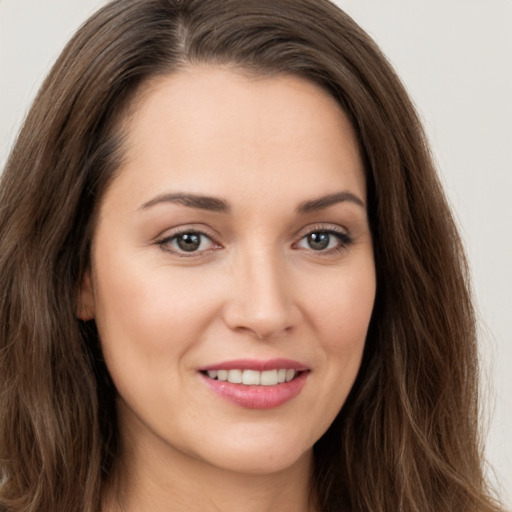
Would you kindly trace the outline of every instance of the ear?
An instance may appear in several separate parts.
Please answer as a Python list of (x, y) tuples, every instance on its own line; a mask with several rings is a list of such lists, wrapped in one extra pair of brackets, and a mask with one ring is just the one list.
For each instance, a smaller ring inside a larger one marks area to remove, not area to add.
[(95, 314), (95, 305), (93, 289), (89, 270), (85, 274), (80, 288), (78, 300), (78, 309), (77, 314), (78, 318), (84, 321), (90, 320), (94, 318)]

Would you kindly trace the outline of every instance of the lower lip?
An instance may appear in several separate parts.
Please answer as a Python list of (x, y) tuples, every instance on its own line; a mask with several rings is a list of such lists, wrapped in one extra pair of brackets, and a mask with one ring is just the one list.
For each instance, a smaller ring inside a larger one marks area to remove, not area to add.
[(205, 382), (209, 387), (213, 391), (227, 400), (239, 406), (250, 409), (270, 409), (278, 407), (293, 399), (300, 393), (306, 382), (309, 372), (303, 371), (291, 381), (271, 386), (255, 386), (239, 384), (235, 384), (225, 381), (220, 381), (210, 378), (205, 375), (201, 374)]

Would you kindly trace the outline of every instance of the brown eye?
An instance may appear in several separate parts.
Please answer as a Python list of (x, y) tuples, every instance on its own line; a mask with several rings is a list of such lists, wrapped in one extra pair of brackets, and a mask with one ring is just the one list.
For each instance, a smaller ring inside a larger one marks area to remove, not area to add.
[(193, 252), (199, 249), (201, 245), (201, 239), (203, 235), (199, 233), (192, 232), (190, 233), (185, 233), (175, 236), (176, 244), (182, 251), (189, 252)]
[(342, 249), (348, 246), (352, 243), (352, 239), (348, 234), (332, 230), (316, 230), (310, 232), (301, 238), (297, 245), (300, 249), (305, 249), (317, 252), (330, 252), (331, 250)]
[(318, 251), (327, 249), (333, 237), (333, 235), (329, 233), (325, 232), (314, 232), (307, 235), (307, 243), (311, 249)]
[(193, 255), (195, 253), (199, 254), (203, 252), (216, 247), (216, 245), (209, 236), (201, 232), (195, 231), (185, 231), (173, 235), (160, 240), (158, 243), (162, 248), (170, 252), (184, 255), (185, 254)]

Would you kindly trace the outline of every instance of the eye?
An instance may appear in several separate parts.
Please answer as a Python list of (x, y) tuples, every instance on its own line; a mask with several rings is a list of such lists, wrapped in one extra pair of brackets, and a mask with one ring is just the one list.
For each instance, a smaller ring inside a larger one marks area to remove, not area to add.
[(302, 238), (300, 240), (297, 245), (299, 248), (311, 250), (318, 252), (326, 252), (337, 249), (341, 249), (349, 245), (353, 240), (346, 234), (332, 230), (316, 230), (310, 232)]
[(181, 232), (165, 238), (157, 242), (159, 245), (166, 250), (177, 253), (186, 254), (200, 253), (208, 250), (214, 248), (215, 244), (212, 239), (202, 232), (189, 230)]

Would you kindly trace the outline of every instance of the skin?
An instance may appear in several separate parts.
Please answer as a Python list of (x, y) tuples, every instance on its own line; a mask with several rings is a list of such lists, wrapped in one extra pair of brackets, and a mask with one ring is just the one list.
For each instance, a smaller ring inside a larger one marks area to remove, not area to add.
[[(115, 482), (106, 492), (105, 510), (248, 511), (315, 511), (309, 496), (313, 446), (339, 412), (357, 375), (375, 295), (375, 274), (371, 237), (365, 204), (366, 190), (362, 161), (353, 130), (337, 103), (317, 86), (294, 76), (248, 78), (234, 69), (198, 65), (153, 81), (143, 89), (127, 122), (126, 157), (122, 168), (103, 198), (93, 241), (91, 269), (82, 286), (80, 316), (96, 320), (107, 365), (117, 388), (121, 451)], [(302, 362), (309, 369), (305, 385), (299, 395), (277, 408), (257, 410), (239, 406), (210, 391), (199, 369), (212, 364), (240, 358), (261, 360), (288, 358)], [(162, 195), (181, 193), (212, 197), (225, 202), (230, 211), (213, 211), (166, 199)], [(176, 235), (179, 231), (202, 232), (198, 250), (182, 252)], [(307, 211), (297, 212), (302, 204), (341, 192), (352, 193)], [(319, 250), (306, 235), (324, 233), (329, 245)]]

